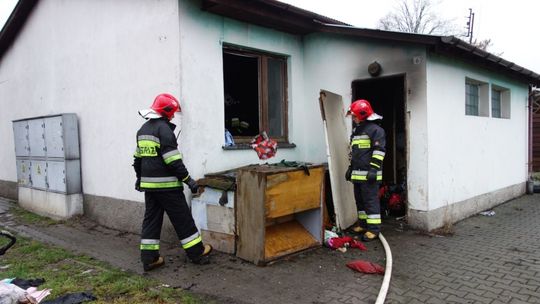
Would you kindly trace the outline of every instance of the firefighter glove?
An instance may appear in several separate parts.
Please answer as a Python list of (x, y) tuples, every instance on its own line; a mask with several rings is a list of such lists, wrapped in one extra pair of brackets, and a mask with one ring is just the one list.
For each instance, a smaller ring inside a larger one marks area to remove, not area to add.
[(351, 181), (352, 169), (352, 168), (353, 167), (349, 166), (345, 174), (345, 180), (347, 181)]
[(137, 178), (135, 185), (135, 190), (140, 191), (142, 191), (140, 187), (140, 182), (141, 182), (140, 178)]
[(368, 172), (366, 178), (368, 183), (372, 183), (376, 182), (377, 178), (377, 169), (371, 168)]
[(193, 194), (198, 193), (199, 186), (195, 180), (191, 178), (190, 177), (187, 181), (187, 184), (190, 189), (192, 193)]

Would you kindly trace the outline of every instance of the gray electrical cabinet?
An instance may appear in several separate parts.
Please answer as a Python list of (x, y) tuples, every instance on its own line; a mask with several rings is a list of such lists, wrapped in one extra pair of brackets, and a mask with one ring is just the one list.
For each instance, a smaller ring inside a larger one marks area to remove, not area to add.
[(18, 185), (22, 187), (69, 195), (82, 192), (78, 128), (77, 116), (73, 114), (61, 114), (17, 120), (13, 121)]

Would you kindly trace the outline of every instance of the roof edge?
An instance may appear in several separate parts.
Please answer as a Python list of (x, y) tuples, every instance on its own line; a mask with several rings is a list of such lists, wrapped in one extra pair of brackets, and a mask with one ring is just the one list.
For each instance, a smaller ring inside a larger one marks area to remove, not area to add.
[(504, 58), (498, 56), (481, 49), (458, 38), (454, 36), (445, 36), (440, 38), (443, 45), (447, 45), (465, 54), (483, 59), (486, 63), (492, 66), (504, 69), (531, 81), (536, 86), (540, 85), (540, 75), (526, 68), (504, 59)]

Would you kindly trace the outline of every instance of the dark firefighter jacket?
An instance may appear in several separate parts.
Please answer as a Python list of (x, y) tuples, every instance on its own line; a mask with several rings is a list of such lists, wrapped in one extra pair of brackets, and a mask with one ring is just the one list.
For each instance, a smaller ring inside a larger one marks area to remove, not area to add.
[(351, 150), (351, 165), (352, 169), (351, 180), (354, 183), (363, 182), (367, 181), (367, 174), (369, 170), (377, 170), (377, 181), (382, 181), (382, 166), (385, 154), (385, 132), (380, 126), (373, 122), (369, 121), (363, 121), (354, 128), (350, 138)]
[(171, 123), (165, 118), (159, 118), (157, 119), (150, 119), (137, 131), (137, 147), (134, 156), (134, 168), (138, 179), (140, 179), (140, 189), (146, 191), (158, 191), (176, 189), (183, 187), (182, 182), (187, 181), (189, 177), (189, 173), (183, 163), (181, 154), (177, 148), (177, 142), (174, 133), (175, 125)]

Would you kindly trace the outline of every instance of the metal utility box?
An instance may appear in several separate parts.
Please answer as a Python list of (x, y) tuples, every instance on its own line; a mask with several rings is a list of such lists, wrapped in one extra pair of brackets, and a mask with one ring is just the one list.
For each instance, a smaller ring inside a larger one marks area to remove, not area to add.
[(19, 202), (23, 207), (44, 215), (59, 218), (65, 218), (82, 212), (82, 194), (78, 126), (76, 114), (60, 114), (54, 115), (24, 119), (13, 121), (13, 125), (19, 194)]
[(74, 114), (65, 114), (63, 115), (44, 118), (45, 132), (45, 138), (46, 154), (48, 158), (61, 158), (71, 160), (80, 159), (79, 150), (78, 129), (77, 118)]
[(29, 140), (28, 131), (28, 121), (17, 121), (13, 123), (14, 134), (15, 148), (15, 152), (17, 157), (28, 157), (30, 154)]
[(323, 226), (324, 176), (325, 170), (322, 165), (310, 166), (303, 169), (299, 168), (281, 167), (260, 165), (239, 169), (237, 177), (236, 202), (236, 221), (237, 231), (236, 256), (259, 265), (263, 265), (281, 257), (310, 248), (320, 246), (323, 239)]
[(30, 166), (31, 164), (29, 160), (19, 159), (16, 160), (17, 171), (17, 175), (18, 179), (17, 181), (18, 185), (25, 187), (31, 187), (30, 174), (31, 168)]
[(33, 188), (41, 190), (47, 190), (47, 162), (44, 160), (38, 160), (32, 159), (31, 161), (30, 159), (31, 167), (30, 174), (31, 184), (31, 188)]
[(28, 134), (30, 150), (30, 157), (36, 158), (45, 157), (46, 155), (45, 141), (44, 126), (45, 128), (43, 119), (34, 119), (32, 120), (28, 120)]
[(82, 191), (81, 187), (80, 168), (80, 162), (77, 160), (67, 160), (63, 161), (47, 161), (48, 190), (61, 193), (81, 193)]

